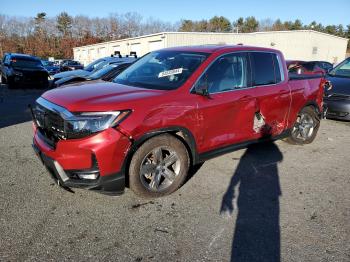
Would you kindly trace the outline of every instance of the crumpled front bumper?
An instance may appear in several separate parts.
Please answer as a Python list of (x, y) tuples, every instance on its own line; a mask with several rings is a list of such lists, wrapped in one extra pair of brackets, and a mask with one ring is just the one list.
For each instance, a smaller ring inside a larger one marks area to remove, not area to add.
[(96, 179), (92, 180), (86, 179), (80, 179), (76, 174), (78, 173), (99, 172), (98, 167), (93, 169), (86, 169), (70, 171), (64, 170), (62, 166), (55, 160), (51, 158), (44, 153), (33, 142), (32, 146), (36, 154), (46, 168), (50, 174), (52, 178), (58, 185), (70, 192), (75, 192), (70, 188), (83, 188), (99, 192), (104, 194), (113, 195), (118, 195), (124, 193), (125, 183), (125, 176), (120, 172), (111, 175), (105, 176), (100, 176)]

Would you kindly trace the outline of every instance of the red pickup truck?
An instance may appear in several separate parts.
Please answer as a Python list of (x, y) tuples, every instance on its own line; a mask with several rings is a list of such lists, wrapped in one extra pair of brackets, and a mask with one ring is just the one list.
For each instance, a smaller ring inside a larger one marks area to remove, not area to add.
[(285, 61), (281, 52), (271, 49), (243, 46), (196, 46), (170, 48), (152, 52), (144, 56), (124, 71), (111, 83), (94, 83), (76, 86), (72, 85), (48, 91), (41, 96), (32, 107), (34, 132), (33, 148), (59, 185), (70, 190), (75, 187), (86, 188), (108, 194), (119, 194), (123, 192), (126, 184), (137, 194), (148, 197), (157, 197), (172, 193), (182, 185), (191, 166), (201, 163), (208, 159), (249, 145), (260, 141), (286, 138), (294, 144), (306, 144), (313, 141), (319, 127), (323, 103), (323, 90), (325, 81), (320, 75), (288, 75)]

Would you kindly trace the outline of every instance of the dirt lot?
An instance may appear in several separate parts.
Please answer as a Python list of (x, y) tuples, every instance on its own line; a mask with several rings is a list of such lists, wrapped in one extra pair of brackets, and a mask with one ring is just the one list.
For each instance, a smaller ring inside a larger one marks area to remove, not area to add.
[(17, 91), (5, 94), (0, 104), (0, 261), (65, 260), (154, 261), (255, 261), (350, 261), (350, 174), (349, 170), (350, 150), (349, 123), (324, 120), (314, 143), (306, 146), (293, 146), (280, 141), (273, 144), (264, 144), (229, 154), (206, 162), (198, 171), (180, 190), (165, 198), (150, 200), (138, 198), (129, 189), (121, 197), (110, 197), (78, 189), (75, 194), (64, 191), (54, 184), (31, 149), (32, 132), (26, 105), (41, 93), (34, 91), (26, 92)]

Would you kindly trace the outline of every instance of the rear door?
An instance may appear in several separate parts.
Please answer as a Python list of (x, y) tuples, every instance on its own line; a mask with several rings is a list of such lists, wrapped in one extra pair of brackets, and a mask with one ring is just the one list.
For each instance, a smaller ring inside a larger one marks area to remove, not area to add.
[(250, 139), (252, 135), (253, 117), (255, 110), (254, 91), (251, 87), (251, 72), (248, 54), (245, 52), (241, 52), (223, 55), (215, 60), (202, 75), (194, 87), (207, 86), (211, 98), (201, 96), (197, 96), (198, 110), (198, 116), (200, 128), (200, 138), (199, 145), (202, 152), (210, 151), (214, 149), (241, 142)]
[(255, 136), (260, 137), (266, 135), (278, 135), (285, 129), (289, 112), (291, 101), (290, 90), (287, 79), (285, 79), (283, 69), (281, 62), (282, 60), (277, 53), (267, 52), (250, 52), (250, 58), (252, 69), (252, 85), (254, 86), (255, 96), (257, 100), (256, 111), (256, 118), (262, 117), (262, 123), (261, 128), (255, 130)]

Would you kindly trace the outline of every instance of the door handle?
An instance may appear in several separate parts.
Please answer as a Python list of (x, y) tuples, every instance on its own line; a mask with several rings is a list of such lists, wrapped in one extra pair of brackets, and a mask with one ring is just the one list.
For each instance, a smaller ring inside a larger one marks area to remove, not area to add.
[(238, 100), (243, 100), (252, 99), (252, 96), (250, 95), (246, 95), (242, 97)]

